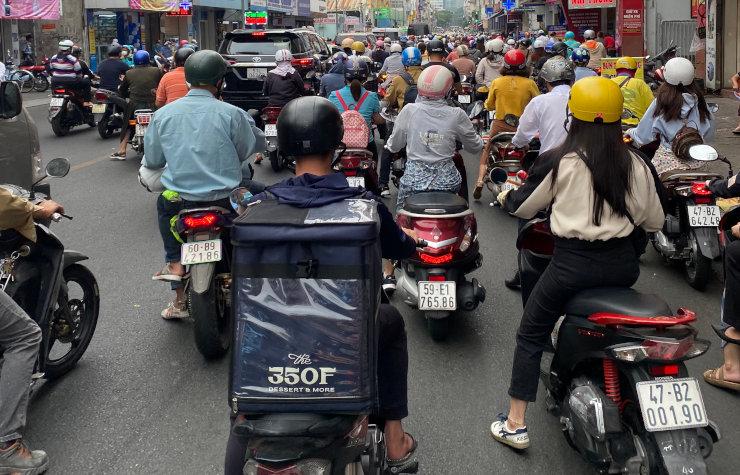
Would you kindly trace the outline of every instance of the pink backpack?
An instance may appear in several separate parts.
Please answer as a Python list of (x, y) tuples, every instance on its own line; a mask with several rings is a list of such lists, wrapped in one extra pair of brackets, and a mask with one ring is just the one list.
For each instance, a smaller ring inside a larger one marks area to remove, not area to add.
[(353, 148), (362, 149), (366, 148), (369, 142), (370, 134), (370, 130), (363, 116), (358, 112), (361, 106), (370, 93), (367, 91), (363, 94), (353, 109), (349, 109), (346, 103), (343, 99), (338, 90), (334, 92), (344, 110), (341, 115), (343, 122), (344, 130), (343, 141), (347, 148)]

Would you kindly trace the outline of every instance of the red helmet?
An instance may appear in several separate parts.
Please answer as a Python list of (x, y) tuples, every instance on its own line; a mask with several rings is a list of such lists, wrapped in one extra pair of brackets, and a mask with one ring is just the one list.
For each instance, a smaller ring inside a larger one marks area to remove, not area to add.
[(187, 39), (183, 39), (179, 41), (179, 46), (182, 47), (188, 45), (189, 43)]
[(526, 58), (523, 52), (519, 49), (510, 49), (504, 56), (504, 61), (506, 69), (515, 69), (520, 70), (526, 68)]

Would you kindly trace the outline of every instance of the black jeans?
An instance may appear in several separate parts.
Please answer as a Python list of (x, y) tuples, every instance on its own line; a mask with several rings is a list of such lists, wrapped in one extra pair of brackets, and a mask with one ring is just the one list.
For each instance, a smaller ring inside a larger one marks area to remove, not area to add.
[[(381, 158), (379, 176), (379, 184), (382, 186), (388, 186), (389, 180), (390, 178), (391, 164), (393, 160), (391, 152), (384, 146), (382, 150), (382, 154)], [(387, 134), (383, 138), (386, 143), (392, 133), (394, 122), (387, 122), (386, 124)]]
[(740, 240), (734, 240), (728, 244), (725, 250), (724, 267), (725, 265), (725, 285), (722, 309), (722, 320), (724, 324), (740, 330)]
[[(383, 304), (380, 308), (378, 322), (378, 363), (377, 368), (379, 399), (379, 406), (376, 417), (383, 420), (400, 420), (408, 416), (407, 391), (407, 378), (408, 364), (407, 339), (404, 321), (401, 315), (395, 307)], [(232, 430), (228, 439), (225, 458), (225, 475), (241, 475), (245, 461), (244, 456), (246, 452), (248, 441), (235, 435)], [(230, 419), (233, 426), (235, 417)]]
[(580, 291), (591, 288), (608, 286), (629, 287), (635, 283), (639, 275), (639, 265), (631, 237), (605, 241), (590, 242), (573, 239), (557, 239), (552, 260), (533, 289), (524, 309), (524, 313), (517, 335), (510, 387), (508, 392), (511, 397), (529, 402), (536, 401), (541, 356), (554, 327), (568, 301)]

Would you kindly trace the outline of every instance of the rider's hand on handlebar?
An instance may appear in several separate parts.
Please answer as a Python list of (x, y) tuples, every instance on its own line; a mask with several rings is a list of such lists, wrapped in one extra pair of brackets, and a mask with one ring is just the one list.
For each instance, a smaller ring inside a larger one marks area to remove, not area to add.
[(419, 238), (418, 235), (415, 230), (407, 228), (401, 228), (404, 233), (405, 233), (410, 237), (417, 243), (419, 242)]
[(41, 219), (47, 219), (51, 218), (54, 213), (64, 213), (64, 208), (59, 204), (52, 200), (45, 200), (38, 204), (40, 208), (33, 213), (34, 218)]

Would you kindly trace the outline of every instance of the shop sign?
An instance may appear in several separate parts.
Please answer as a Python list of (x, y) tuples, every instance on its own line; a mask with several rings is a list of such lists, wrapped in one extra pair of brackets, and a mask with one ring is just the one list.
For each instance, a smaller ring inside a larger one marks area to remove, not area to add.
[(60, 0), (2, 0), (3, 4), (2, 19), (19, 20), (60, 20)]
[(268, 13), (265, 11), (245, 11), (245, 24), (252, 26), (263, 26), (268, 24)]
[(310, 0), (296, 0), (296, 12), (298, 16), (304, 16), (306, 17), (311, 15)]
[(163, 11), (165, 12), (170, 11), (174, 12), (179, 10), (179, 3), (172, 0), (129, 0), (129, 7), (133, 10), (156, 11)]
[(52, 32), (56, 31), (57, 27), (58, 26), (54, 23), (42, 23), (41, 26), (41, 30), (44, 32)]
[[(601, 76), (609, 78), (616, 76), (615, 62), (620, 58), (601, 58)], [(637, 70), (635, 74), (635, 78), (644, 79), (644, 57), (633, 57), (637, 64)]]
[(601, 8), (605, 8), (616, 7), (617, 3), (617, 0), (568, 0), (569, 9), (580, 9)]
[[(636, 2), (629, 2), (625, 0), (622, 10), (622, 25), (621, 32), (622, 36), (638, 36), (642, 34), (643, 26), (642, 4), (641, 0)], [(630, 3), (634, 3), (638, 8), (625, 8)]]
[(165, 16), (192, 16), (192, 4), (188, 2), (183, 2), (179, 4), (177, 9), (172, 11), (168, 11)]
[(289, 13), (289, 14), (293, 12), (293, 4), (294, 0), (267, 0), (267, 6), (269, 11), (273, 11), (285, 13)]
[(344, 24), (347, 25), (359, 25), (360, 23), (360, 18), (358, 17), (350, 16), (346, 16), (344, 19)]
[(598, 9), (586, 9), (584, 10), (574, 10), (570, 11), (568, 16), (574, 30), (578, 32), (578, 36), (582, 36), (583, 32), (588, 29), (591, 29), (595, 31), (601, 31), (601, 11)]
[(717, 23), (718, 19), (717, 14), (717, 2), (709, 2), (709, 7), (706, 11), (706, 51), (705, 60), (706, 64), (705, 87), (711, 90), (716, 90), (720, 88), (721, 82), (717, 76), (718, 72), (717, 65)]

